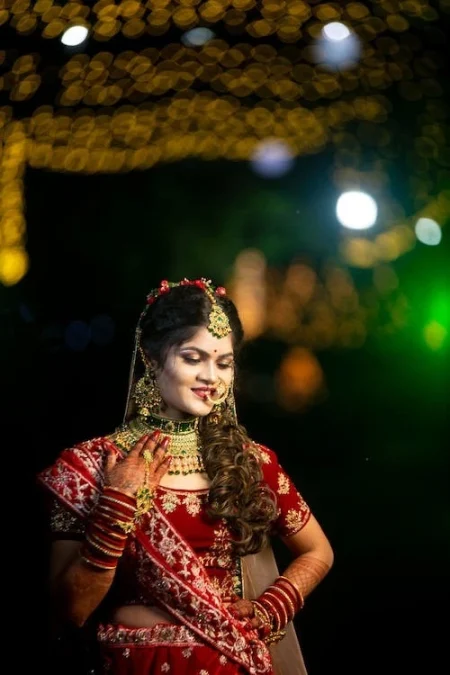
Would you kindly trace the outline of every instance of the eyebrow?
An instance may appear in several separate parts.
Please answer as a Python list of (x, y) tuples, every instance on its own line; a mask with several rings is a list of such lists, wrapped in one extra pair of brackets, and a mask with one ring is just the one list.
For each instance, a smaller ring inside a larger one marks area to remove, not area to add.
[[(185, 346), (180, 349), (180, 353), (182, 351), (195, 351), (204, 357), (208, 357), (211, 356), (209, 353), (197, 347), (193, 346)], [(224, 358), (233, 357), (234, 353), (233, 352), (229, 352), (229, 353), (218, 355), (217, 358)]]

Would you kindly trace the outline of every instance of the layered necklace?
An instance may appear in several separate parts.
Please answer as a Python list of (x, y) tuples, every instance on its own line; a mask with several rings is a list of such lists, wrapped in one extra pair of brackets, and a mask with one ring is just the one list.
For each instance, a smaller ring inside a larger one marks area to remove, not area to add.
[(168, 436), (170, 440), (166, 455), (172, 459), (168, 475), (185, 475), (205, 472), (198, 429), (198, 418), (182, 421), (173, 420), (152, 414), (145, 416), (138, 416), (121, 429), (116, 436), (116, 442), (125, 446), (129, 449), (145, 434), (149, 434), (156, 430), (160, 431), (162, 435)]

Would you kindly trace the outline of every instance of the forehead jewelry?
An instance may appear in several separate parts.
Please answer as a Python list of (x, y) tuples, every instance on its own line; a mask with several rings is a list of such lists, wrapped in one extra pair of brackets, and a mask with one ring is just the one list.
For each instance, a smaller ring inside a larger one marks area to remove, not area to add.
[(211, 281), (204, 278), (193, 280), (185, 279), (179, 282), (170, 282), (166, 280), (161, 281), (159, 288), (152, 290), (147, 297), (147, 305), (151, 305), (159, 297), (169, 292), (172, 288), (180, 286), (194, 286), (200, 288), (205, 292), (212, 304), (207, 329), (214, 336), (218, 338), (222, 338), (228, 335), (232, 330), (228, 317), (218, 302), (218, 298), (226, 296), (226, 289), (223, 287), (214, 287)]

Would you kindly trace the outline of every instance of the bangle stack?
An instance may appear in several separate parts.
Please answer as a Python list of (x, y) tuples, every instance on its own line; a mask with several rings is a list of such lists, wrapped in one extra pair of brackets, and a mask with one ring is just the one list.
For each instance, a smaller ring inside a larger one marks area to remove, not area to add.
[(136, 498), (108, 485), (103, 491), (87, 526), (85, 538), (81, 552), (82, 560), (94, 568), (104, 570), (113, 570), (117, 566), (118, 560), (122, 555), (128, 535), (134, 528), (134, 522), (136, 510)]
[(292, 621), (297, 612), (304, 607), (304, 599), (298, 589), (294, 586), (290, 580), (283, 576), (279, 576), (274, 583), (265, 590), (263, 594), (253, 601), (255, 609), (255, 614), (263, 623), (265, 632), (265, 627), (270, 625), (270, 632), (265, 639), (265, 643), (269, 643), (277, 642), (283, 638), (285, 634), (284, 628)]

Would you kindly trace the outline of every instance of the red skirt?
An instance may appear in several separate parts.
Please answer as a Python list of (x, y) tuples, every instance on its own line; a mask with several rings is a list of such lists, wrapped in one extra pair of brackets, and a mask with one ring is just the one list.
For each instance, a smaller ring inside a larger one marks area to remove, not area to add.
[(160, 623), (150, 628), (131, 628), (119, 625), (104, 625), (99, 627), (98, 636), (101, 654), (102, 675), (151, 675), (157, 674), (180, 675), (245, 675), (248, 671), (218, 651), (202, 642), (194, 632), (181, 625)]

